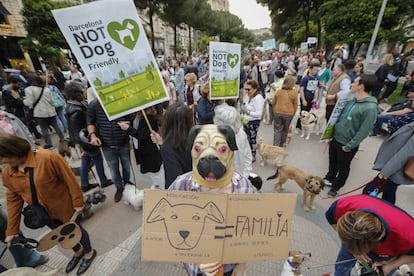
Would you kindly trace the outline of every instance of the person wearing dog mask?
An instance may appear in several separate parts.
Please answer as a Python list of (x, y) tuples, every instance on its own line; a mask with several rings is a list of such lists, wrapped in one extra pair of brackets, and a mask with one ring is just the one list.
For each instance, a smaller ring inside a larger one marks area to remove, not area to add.
[[(193, 170), (178, 177), (169, 188), (171, 190), (217, 193), (253, 193), (254, 189), (248, 179), (235, 172), (233, 168), (233, 161), (234, 151), (238, 149), (233, 131), (229, 126), (205, 125), (192, 127), (187, 140), (187, 148), (191, 153), (193, 165)], [(231, 264), (210, 263), (208, 264), (185, 264), (186, 269), (190, 276), (211, 276), (209, 275), (242, 276), (245, 272), (245, 263)]]

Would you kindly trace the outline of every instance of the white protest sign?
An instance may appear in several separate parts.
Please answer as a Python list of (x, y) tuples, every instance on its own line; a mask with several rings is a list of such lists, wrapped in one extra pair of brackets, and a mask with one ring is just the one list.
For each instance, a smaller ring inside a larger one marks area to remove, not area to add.
[(240, 71), (241, 53), (241, 45), (237, 44), (220, 42), (210, 42), (210, 50), (209, 54), (210, 60), (210, 95), (212, 100), (215, 99), (238, 98), (239, 94)]
[(168, 100), (168, 96), (144, 30), (138, 16), (136, 8), (132, 0), (103, 0), (68, 8), (60, 9), (51, 11), (56, 21), (87, 77), (106, 113), (110, 120), (118, 118), (131, 113)]

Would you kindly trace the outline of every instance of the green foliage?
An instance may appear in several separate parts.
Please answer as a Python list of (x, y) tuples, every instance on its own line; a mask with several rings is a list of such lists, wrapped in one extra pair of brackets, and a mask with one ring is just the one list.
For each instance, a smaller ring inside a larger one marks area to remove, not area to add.
[[(320, 14), (325, 28), (327, 39), (333, 42), (346, 43), (352, 43), (356, 41), (361, 42), (369, 42), (381, 7), (382, 1), (378, 0), (374, 1), (346, 0), (325, 0), (321, 8)], [(388, 0), (377, 38), (377, 43), (382, 41), (397, 42), (402, 42), (406, 39), (404, 28), (400, 28), (414, 15), (414, 1), (392, 0)]]
[(26, 50), (43, 58), (51, 63), (58, 57), (61, 48), (69, 48), (53, 17), (51, 10), (56, 9), (73, 6), (73, 3), (67, 2), (57, 2), (49, 0), (40, 0), (36, 1), (28, 0), (23, 0), (23, 5), (22, 14), (24, 18), (24, 25), (27, 31), (27, 37), (20, 42), (21, 47)]
[(306, 34), (306, 29), (305, 25), (303, 25), (299, 28), (297, 30), (293, 31), (293, 37), (292, 35), (294, 45), (298, 45), (302, 42), (306, 42), (308, 36), (317, 36), (318, 28), (317, 26), (313, 21), (309, 22), (309, 32), (310, 33)]

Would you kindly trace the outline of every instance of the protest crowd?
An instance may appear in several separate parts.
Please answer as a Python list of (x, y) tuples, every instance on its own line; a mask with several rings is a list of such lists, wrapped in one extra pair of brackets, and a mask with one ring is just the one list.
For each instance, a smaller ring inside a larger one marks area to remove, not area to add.
[[(120, 202), (129, 186), (136, 185), (132, 163), (150, 177), (153, 189), (185, 190), (211, 192), (216, 189), (194, 176), (194, 148), (188, 147), (201, 133), (232, 132), (233, 143), (229, 142), (229, 151), (233, 152), (230, 178), (234, 187), (229, 191), (220, 186), (219, 193), (260, 193), (261, 187), (252, 165), (260, 160), (263, 143), (257, 133), (265, 125), (273, 125), (273, 147), (294, 151), (288, 145), (291, 138), (307, 132), (320, 121), (335, 128), (328, 140), (329, 164), (323, 177), (324, 185), (330, 187), (325, 196), (335, 198), (347, 190), (346, 182), (351, 172), (351, 165), (363, 140), (369, 136), (379, 136), (383, 141), (371, 168), (379, 174), (361, 190), (362, 195), (354, 195), (335, 200), (326, 212), (326, 219), (337, 231), (342, 243), (333, 275), (348, 275), (357, 262), (371, 265), (374, 271), (382, 270), (385, 275), (392, 275), (401, 265), (414, 263), (414, 233), (402, 229), (413, 229), (414, 219), (407, 213), (395, 206), (397, 189), (401, 185), (414, 184), (414, 137), (414, 69), (407, 73), (407, 63), (414, 55), (414, 48), (402, 53), (397, 47), (384, 55), (376, 72), (366, 72), (363, 54), (354, 59), (349, 56), (346, 47), (338, 47), (328, 55), (325, 50), (293, 51), (251, 51), (240, 60), (239, 98), (210, 99), (210, 58), (208, 53), (181, 54), (175, 58), (168, 57), (157, 63), (169, 100), (111, 121), (79, 64), (73, 60), (69, 74), (64, 75), (58, 66), (47, 72), (9, 72), (1, 94), (5, 109), (0, 111), (0, 162), (2, 166), (3, 185), (7, 188), (7, 213), (0, 211), (0, 238), (7, 244), (17, 267), (35, 267), (49, 262), (47, 257), (16, 242), (24, 236), (19, 227), (23, 202), (32, 204), (33, 200), (28, 176), (34, 173), (37, 192), (49, 216), (48, 227), (53, 230), (64, 224), (76, 221), (80, 228), (82, 238), (71, 247), (74, 253), (65, 269), (68, 274), (77, 268), (77, 275), (85, 273), (99, 254), (88, 239), (91, 234), (80, 225), (90, 217), (90, 209), (86, 208), (89, 196), (100, 189), (115, 189), (114, 203)], [(185, 264), (188, 275), (211, 275), (224, 268), (222, 275), (245, 275), (245, 263), (231, 264)], [(81, 161), (76, 178), (68, 156), (77, 152)], [(392, 105), (388, 103), (392, 93), (400, 93), (405, 99)], [(92, 167), (96, 170), (98, 183), (88, 183)], [(346, 102), (341, 110), (337, 110), (337, 102)], [(306, 113), (314, 118), (306, 122)], [(70, 220), (75, 211), (78, 216), (75, 220)], [(47, 182), (49, 188), (36, 182)], [(398, 86), (398, 81), (404, 79), (403, 85)], [(194, 181), (201, 185), (194, 189)], [(341, 262), (353, 258), (354, 262)]]

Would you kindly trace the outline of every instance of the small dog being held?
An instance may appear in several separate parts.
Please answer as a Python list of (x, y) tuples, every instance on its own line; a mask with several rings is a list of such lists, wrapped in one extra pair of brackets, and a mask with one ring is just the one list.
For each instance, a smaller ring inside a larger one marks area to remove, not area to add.
[(8, 270), (1, 273), (1, 275), (12, 276), (53, 276), (58, 274), (61, 270), (60, 268), (52, 270), (52, 271), (45, 272), (37, 271), (36, 269), (29, 267), (16, 267), (18, 268), (13, 268)]
[(142, 206), (144, 197), (144, 190), (140, 190), (135, 187), (135, 185), (133, 185), (127, 184), (129, 185), (125, 185), (122, 198), (123, 198), (125, 204), (127, 205), (131, 205), (135, 208), (134, 209), (138, 211)]
[(289, 155), (287, 151), (280, 147), (267, 144), (263, 143), (263, 138), (259, 137), (256, 144), (256, 148), (262, 160), (259, 164), (263, 166), (266, 164), (267, 160), (273, 160), (276, 162), (276, 166), (279, 166), (283, 164), (285, 159)]
[(408, 276), (413, 275), (410, 268), (407, 264), (403, 264), (405, 265), (401, 265), (395, 273), (394, 276)]
[[(274, 189), (275, 192), (279, 191), (279, 189), (284, 189), (283, 186), (288, 179), (292, 179), (301, 187), (303, 191), (302, 206), (305, 211), (309, 211), (310, 209), (315, 210), (314, 201), (315, 198), (323, 189), (325, 185), (323, 179), (320, 177), (311, 175), (295, 167), (287, 165), (283, 165), (278, 167), (274, 175), (267, 178), (267, 180), (274, 179), (279, 176), (279, 181), (275, 184)], [(308, 196), (309, 198), (309, 204), (306, 204)]]
[(324, 120), (325, 113), (320, 109), (316, 110), (313, 110), (309, 112), (304, 110), (300, 112), (300, 117), (302, 132), (301, 136), (302, 138), (306, 136), (305, 140), (309, 140), (310, 136), (311, 133), (314, 132), (318, 135), (322, 132), (325, 119)]
[(281, 276), (301, 276), (302, 274), (300, 270), (300, 267), (305, 260), (305, 257), (311, 257), (311, 253), (308, 253), (304, 254), (300, 251), (291, 251), (289, 252), (289, 256), (288, 258), (284, 264), (283, 269), (281, 273)]

